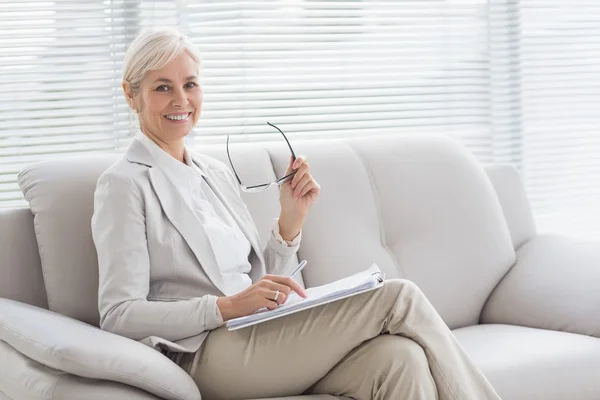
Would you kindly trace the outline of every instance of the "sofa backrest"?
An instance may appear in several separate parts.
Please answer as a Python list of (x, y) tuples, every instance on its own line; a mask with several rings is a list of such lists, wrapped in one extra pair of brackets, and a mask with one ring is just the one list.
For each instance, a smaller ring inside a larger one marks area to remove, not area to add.
[[(319, 200), (310, 214), (305, 225), (300, 257), (307, 259), (313, 268), (306, 268), (304, 276), (307, 286), (319, 285), (362, 270), (375, 261), (389, 278), (407, 278), (418, 284), (450, 327), (454, 328), (478, 323), (481, 311), (489, 294), (516, 260), (510, 233), (497, 195), (484, 169), (469, 152), (452, 140), (442, 137), (389, 136), (385, 137), (307, 142), (297, 145), (299, 153), (308, 155), (310, 164), (323, 189)], [(285, 152), (272, 151), (273, 164), (280, 175), (287, 156)]]
[[(368, 267), (374, 260), (390, 277), (403, 277), (417, 281), (452, 328), (477, 323), (480, 311), (491, 290), (514, 261), (514, 246), (530, 237), (534, 231), (533, 224), (521, 222), (532, 219), (515, 169), (491, 167), (495, 173), (487, 175), (466, 151), (451, 141), (441, 138), (383, 138), (381, 139), (301, 141), (292, 143), (298, 154), (307, 154), (314, 174), (322, 185), (322, 193), (306, 223), (299, 255), (310, 261), (303, 274), (307, 287), (321, 284)], [(0, 277), (7, 277), (11, 284), (0, 285), (0, 297), (7, 297), (43, 306), (44, 293), (37, 264), (31, 226), (31, 211), (35, 216), (35, 231), (39, 245), (49, 309), (97, 325), (97, 264), (89, 224), (92, 212), (92, 196), (96, 179), (115, 160), (116, 156), (65, 159), (31, 165), (21, 175), (21, 184), (32, 210), (6, 210), (0, 214), (0, 233), (5, 233), (11, 221), (22, 225), (0, 249)], [(262, 183), (282, 174), (290, 155), (284, 145), (254, 143), (231, 146), (232, 159), (244, 183)], [(279, 208), (277, 189), (259, 194), (242, 194), (265, 241)], [(514, 227), (509, 230), (496, 194), (498, 190), (503, 193), (514, 191), (525, 200), (516, 202), (505, 198)], [(206, 147), (202, 151), (222, 161), (226, 160), (223, 145)], [(502, 186), (494, 189), (489, 180)], [(11, 252), (24, 253), (16, 257)]]

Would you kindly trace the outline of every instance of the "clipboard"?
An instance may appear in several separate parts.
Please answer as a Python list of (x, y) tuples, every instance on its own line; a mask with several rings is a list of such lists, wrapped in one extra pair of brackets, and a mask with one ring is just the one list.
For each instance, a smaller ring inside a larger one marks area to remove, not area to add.
[(227, 321), (226, 325), (229, 331), (233, 331), (251, 326), (298, 312), (370, 291), (375, 290), (383, 286), (385, 277), (376, 264), (372, 264), (368, 269), (353, 275), (328, 284), (307, 289), (307, 298), (303, 299), (295, 293), (291, 293), (286, 303), (272, 310), (261, 311), (251, 315), (237, 318)]

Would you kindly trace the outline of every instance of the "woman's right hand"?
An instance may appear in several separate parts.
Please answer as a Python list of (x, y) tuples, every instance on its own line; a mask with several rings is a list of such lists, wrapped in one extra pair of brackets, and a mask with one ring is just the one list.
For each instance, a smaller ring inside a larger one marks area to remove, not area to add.
[[(303, 288), (295, 281), (290, 277), (274, 275), (266, 275), (245, 290), (232, 296), (220, 297), (216, 301), (224, 321), (239, 317), (250, 315), (262, 308), (274, 309), (280, 305), (285, 303), (289, 295), (292, 291), (296, 292), (300, 297), (306, 298), (306, 294)], [(274, 299), (277, 291), (280, 291), (276, 302)]]

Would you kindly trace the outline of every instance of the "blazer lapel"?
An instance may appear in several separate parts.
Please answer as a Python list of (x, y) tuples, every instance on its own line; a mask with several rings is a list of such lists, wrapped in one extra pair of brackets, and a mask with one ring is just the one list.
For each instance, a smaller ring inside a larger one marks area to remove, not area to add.
[(245, 207), (242, 201), (239, 197), (236, 188), (231, 186), (229, 182), (225, 180), (223, 176), (220, 177), (215, 175), (216, 173), (221, 174), (226, 174), (226, 171), (216, 171), (205, 165), (195, 156), (191, 154), (193, 162), (197, 164), (204, 173), (204, 177), (207, 183), (234, 219), (250, 243), (254, 251), (262, 264), (264, 264), (264, 261), (258, 233), (249, 213)]
[(197, 218), (193, 211), (178, 192), (177, 188), (168, 178), (162, 169), (154, 166), (155, 162), (152, 156), (140, 141), (134, 140), (127, 152), (126, 156), (129, 161), (144, 164), (150, 167), (149, 174), (151, 183), (158, 197), (164, 212), (167, 217), (185, 240), (210, 280), (223, 294), (227, 294), (222, 275), (210, 242), (202, 224), (196, 224), (190, 223)]

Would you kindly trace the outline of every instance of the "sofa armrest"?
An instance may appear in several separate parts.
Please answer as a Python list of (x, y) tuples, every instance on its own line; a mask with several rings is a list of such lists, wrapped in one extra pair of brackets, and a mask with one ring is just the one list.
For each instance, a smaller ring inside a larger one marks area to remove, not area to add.
[(522, 246), (517, 252), (517, 262), (498, 285), (489, 298), (483, 310), (481, 322), (509, 324), (576, 333), (600, 337), (600, 241), (583, 241), (556, 235), (539, 235)]
[(196, 385), (189, 375), (169, 359), (159, 352), (143, 344), (105, 331), (77, 320), (40, 308), (8, 299), (0, 299), (0, 339), (27, 357), (48, 367), (86, 378), (109, 380), (140, 388), (161, 398), (177, 400), (200, 400), (200, 394)]

